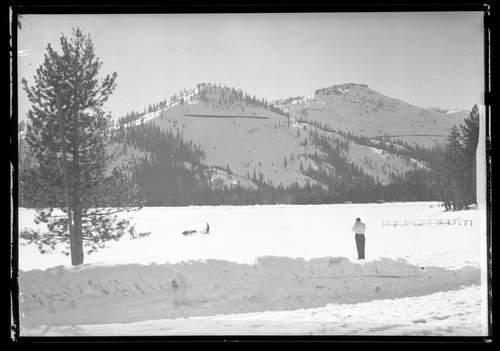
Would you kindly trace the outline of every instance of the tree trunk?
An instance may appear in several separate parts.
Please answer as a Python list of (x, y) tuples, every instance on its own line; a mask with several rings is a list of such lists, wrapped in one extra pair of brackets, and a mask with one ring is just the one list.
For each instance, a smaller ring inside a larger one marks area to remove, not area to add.
[(82, 230), (82, 211), (81, 206), (77, 205), (72, 208), (74, 209), (73, 218), (74, 222), (74, 226), (73, 230), (74, 234), (74, 248), (72, 260), (72, 265), (79, 265), (84, 263), (83, 239)]
[(443, 201), (444, 207), (445, 205), (445, 210), (448, 211), (452, 209), (451, 206), (451, 200), (449, 184), (446, 180), (448, 179), (444, 178), (441, 178), (439, 181), (440, 188), (442, 193)]
[(446, 187), (448, 191), (447, 192), (448, 196), (447, 196), (450, 209), (451, 211), (452, 209), (455, 210), (456, 208), (456, 201), (454, 191), (453, 184), (448, 175), (447, 180), (447, 182)]
[(72, 265), (81, 265), (84, 261), (82, 225), (82, 216), (80, 176), (81, 171), (80, 166), (79, 133), (79, 117), (77, 108), (75, 108), (73, 114), (74, 114), (73, 131), (73, 141), (74, 145), (73, 156), (73, 201), (74, 241), (74, 249), (72, 261)]
[(476, 167), (477, 163), (476, 159), (476, 155), (474, 154), (473, 156), (471, 173), (470, 180), (471, 184), (470, 191), (471, 191), (470, 198), (470, 204), (477, 204), (477, 186)]
[(460, 209), (467, 209), (467, 206), (469, 203), (470, 185), (469, 180), (471, 169), (468, 167), (472, 166), (470, 165), (465, 164), (463, 168), (459, 170), (458, 175), (459, 173), (459, 177), (458, 186), (459, 186), (461, 206)]
[(438, 187), (441, 199), (446, 211), (450, 210), (449, 209), (449, 204), (447, 199), (446, 192), (441, 182), (440, 181)]
[(64, 127), (64, 121), (62, 115), (61, 98), (59, 93), (57, 91), (56, 96), (56, 102), (58, 111), (59, 127), (61, 142), (62, 159), (63, 163), (63, 168), (65, 187), (66, 204), (67, 208), (68, 222), (68, 227), (70, 246), (71, 258), (73, 262), (74, 252), (74, 237), (72, 212), (71, 205), (69, 188), (70, 188), (69, 172), (67, 163), (66, 150), (65, 136)]

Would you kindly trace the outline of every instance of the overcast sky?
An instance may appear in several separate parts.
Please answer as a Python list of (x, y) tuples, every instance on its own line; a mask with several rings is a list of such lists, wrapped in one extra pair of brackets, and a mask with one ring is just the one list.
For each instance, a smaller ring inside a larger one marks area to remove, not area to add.
[[(202, 82), (216, 83), (242, 89), (252, 95), (270, 100), (310, 94), (319, 88), (342, 83), (361, 83), (388, 96), (398, 98), (417, 106), (465, 109), (470, 110), (474, 104), (481, 104), (484, 84), (483, 12), (441, 12), (409, 13), (236, 14), (68, 15), (23, 15), (22, 28), (18, 34), (18, 81), (24, 77), (32, 84), (35, 71), (41, 64), (49, 41), (59, 53), (61, 33), (71, 36), (72, 28), (79, 27), (91, 35), (97, 55), (103, 63), (101, 75), (117, 72), (117, 88), (105, 105), (116, 119), (132, 110), (141, 111), (150, 104), (158, 102), (185, 88), (190, 89)], [(30, 106), (23, 90), (19, 89), (19, 117), (23, 119)]]

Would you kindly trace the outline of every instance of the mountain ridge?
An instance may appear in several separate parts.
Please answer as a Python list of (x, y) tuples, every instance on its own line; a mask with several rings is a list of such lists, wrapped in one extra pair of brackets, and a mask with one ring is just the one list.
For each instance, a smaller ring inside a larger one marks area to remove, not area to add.
[(440, 112), (446, 110), (430, 110), (417, 107), (400, 99), (390, 97), (370, 89), (366, 84), (347, 83), (319, 89), (305, 101), (286, 101), (278, 102), (278, 106), (290, 114), (292, 118), (300, 118), (308, 120), (317, 120), (333, 128), (368, 137), (380, 137), (401, 138), (406, 142), (422, 146), (431, 147), (442, 144), (449, 131), (454, 124), (460, 124), (467, 116), (467, 112), (446, 113)]
[[(273, 111), (296, 120), (318, 121), (335, 129), (344, 131), (363, 136), (376, 138), (387, 137), (393, 139), (398, 138), (412, 144), (428, 147), (432, 147), (443, 143), (448, 131), (455, 124), (459, 124), (467, 117), (468, 111), (445, 110), (441, 108), (421, 108), (397, 98), (393, 98), (370, 89), (367, 84), (347, 83), (334, 85), (318, 89), (310, 95), (268, 101), (264, 98), (260, 99), (243, 92), (242, 90), (209, 83), (199, 83), (195, 88), (181, 91), (179, 96), (175, 95), (161, 103), (151, 105), (142, 115), (138, 114), (133, 119), (140, 123), (149, 120), (152, 112), (185, 103), (190, 104), (200, 103), (198, 97), (206, 91), (212, 89), (218, 89), (229, 92), (246, 101), (253, 101), (256, 106)], [(130, 116), (120, 117), (121, 122), (130, 120)], [(402, 128), (406, 123), (408, 128)], [(216, 103), (220, 101), (211, 101)]]
[[(354, 141), (355, 135), (348, 129), (346, 134), (342, 126), (326, 123), (320, 123), (321, 119), (297, 114), (297, 110), (305, 103), (325, 103), (323, 95), (329, 96), (333, 94), (343, 96), (353, 89), (369, 89), (367, 85), (350, 83), (320, 89), (307, 97), (307, 101), (299, 101), (298, 98), (271, 102), (248, 95), (241, 90), (220, 85), (198, 84), (195, 89), (185, 90), (181, 94), (147, 113), (134, 121), (125, 122), (123, 126), (130, 126), (134, 123), (152, 123), (164, 130), (174, 129), (205, 151), (207, 155), (204, 162), (207, 166), (222, 169), (230, 169), (233, 176), (233, 182), (253, 180), (253, 174), (262, 174), (264, 179), (274, 186), (286, 186), (296, 183), (300, 186), (322, 183), (309, 174), (320, 171), (335, 178), (335, 166), (321, 161), (326, 155), (325, 151), (313, 143), (311, 133), (315, 133), (316, 142), (322, 138), (328, 138), (332, 148), (337, 144), (343, 146), (337, 150), (346, 161), (361, 169), (363, 174), (374, 178), (375, 182), (385, 185), (391, 183), (393, 178), (415, 169), (425, 169), (423, 162), (417, 158), (399, 154), (397, 150), (407, 150), (411, 145), (404, 146), (402, 140), (396, 140), (402, 133), (381, 139), (384, 135), (374, 135), (362, 145)], [(384, 95), (373, 92), (379, 99), (390, 99)], [(409, 105), (397, 99), (392, 104)], [(382, 100), (381, 108), (388, 103)], [(423, 110), (419, 109), (421, 116), (425, 116)]]
[[(151, 105), (141, 113), (133, 111), (120, 118), (115, 126), (124, 150), (122, 160), (131, 159), (131, 180), (139, 184), (149, 205), (226, 204), (273, 203), (281, 201), (287, 203), (362, 201), (393, 201), (432, 200), (428, 163), (434, 148), (442, 145), (451, 125), (461, 123), (466, 116), (466, 112), (454, 113), (426, 110), (371, 90), (366, 84), (347, 83), (319, 89), (307, 96), (271, 101), (247, 94), (240, 89), (207, 83), (200, 83), (194, 88), (184, 90), (167, 99)], [(20, 160), (29, 165), (26, 147)], [(152, 140), (156, 140), (159, 145), (151, 145)]]

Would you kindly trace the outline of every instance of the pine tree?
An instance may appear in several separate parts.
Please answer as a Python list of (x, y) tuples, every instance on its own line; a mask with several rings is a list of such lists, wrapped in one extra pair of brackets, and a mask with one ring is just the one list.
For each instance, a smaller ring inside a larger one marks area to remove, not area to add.
[[(105, 115), (102, 106), (116, 87), (116, 72), (99, 79), (99, 71), (102, 64), (96, 56), (92, 40), (77, 28), (70, 40), (63, 34), (60, 40), (63, 54), (59, 54), (48, 44), (44, 60), (35, 74), (35, 86), (28, 86), (27, 80), (23, 80), (23, 87), (32, 105), (28, 113), (29, 122), (26, 139), (36, 164), (20, 176), (20, 194), (37, 212), (35, 223), (46, 223), (48, 231), (42, 233), (38, 230), (25, 230), (19, 235), (31, 243), (35, 243), (42, 253), (55, 249), (58, 244), (66, 245), (65, 254), (70, 255), (72, 266), (84, 263), (84, 249), (89, 253), (104, 247), (107, 241), (119, 239), (130, 227), (129, 220), (117, 218), (116, 213), (142, 207), (142, 201), (136, 188), (128, 182), (123, 167), (116, 162), (121, 147), (116, 147), (114, 152), (106, 151), (117, 144), (111, 129), (111, 115)], [(66, 163), (63, 158), (66, 153)]]
[(26, 123), (24, 120), (18, 123), (18, 130), (19, 132), (27, 130), (26, 129)]
[(464, 156), (466, 164), (466, 176), (467, 198), (468, 204), (475, 203), (477, 202), (476, 195), (476, 151), (479, 139), (479, 109), (477, 105), (474, 105), (469, 115), (469, 117), (464, 120), (465, 124), (460, 126), (462, 133), (462, 141), (464, 152)]
[(466, 165), (464, 161), (464, 150), (461, 141), (462, 137), (458, 128), (455, 124), (447, 135), (445, 146), (445, 157), (444, 162), (446, 166), (447, 173), (446, 176), (451, 186), (452, 190), (453, 208), (457, 210), (466, 207), (467, 203), (465, 194), (467, 185), (466, 184)]

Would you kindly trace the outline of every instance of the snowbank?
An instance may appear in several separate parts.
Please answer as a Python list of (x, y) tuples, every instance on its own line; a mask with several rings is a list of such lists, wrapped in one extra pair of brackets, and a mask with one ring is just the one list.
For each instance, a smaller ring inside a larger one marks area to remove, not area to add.
[(193, 261), (171, 264), (159, 264), (143, 265), (136, 264), (107, 266), (89, 265), (73, 268), (57, 267), (45, 270), (33, 270), (20, 273), (20, 306), (22, 314), (21, 324), (25, 327), (48, 324), (56, 325), (136, 322), (141, 320), (212, 315), (234, 313), (291, 310), (324, 306), (330, 303), (349, 304), (372, 301), (378, 299), (391, 299), (424, 295), (481, 283), (479, 268), (468, 267), (452, 270), (436, 267), (423, 267), (412, 265), (402, 259), (395, 260), (384, 258), (368, 262), (354, 263), (343, 257), (327, 257), (308, 260), (283, 257), (261, 257), (252, 265), (219, 260)]
[(47, 324), (30, 328), (29, 333), (33, 335), (56, 336), (72, 336), (76, 335), (111, 336), (211, 335), (341, 335), (345, 336), (364, 335), (416, 335), (451, 336), (455, 335), (468, 336), (481, 336), (481, 306), (480, 287), (472, 286), (456, 290), (451, 290), (424, 296), (376, 300), (369, 302), (354, 304), (329, 304), (323, 307), (288, 311), (270, 311), (258, 313), (247, 313), (185, 318), (150, 320), (138, 322), (56, 326)]

